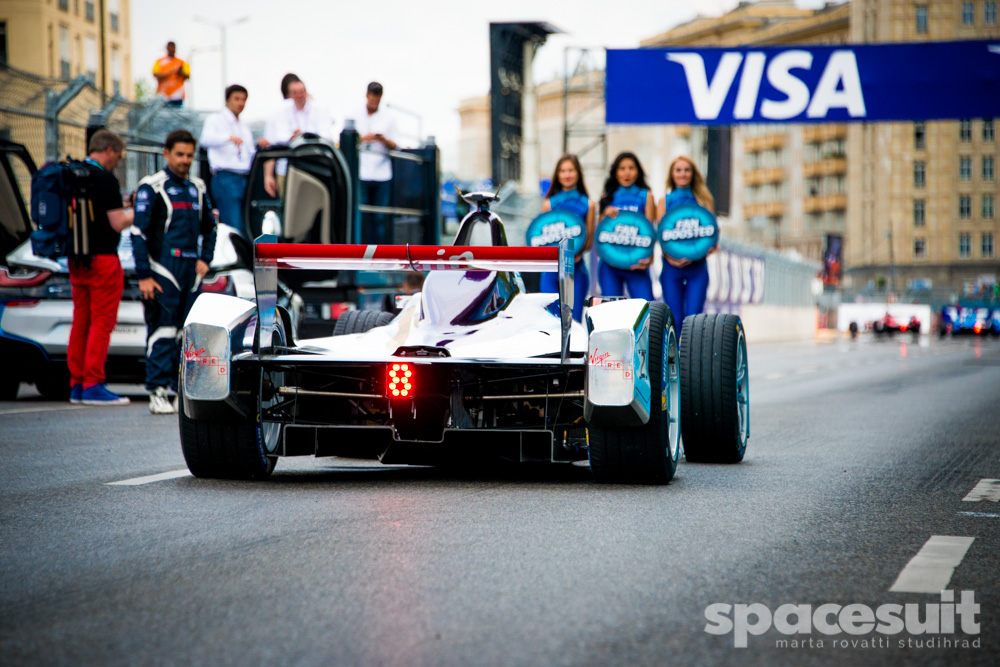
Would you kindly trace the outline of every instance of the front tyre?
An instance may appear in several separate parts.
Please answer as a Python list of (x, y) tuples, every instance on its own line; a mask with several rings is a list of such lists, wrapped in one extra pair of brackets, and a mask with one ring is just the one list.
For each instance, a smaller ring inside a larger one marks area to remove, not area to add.
[(745, 335), (740, 317), (729, 314), (699, 314), (685, 319), (682, 329), (680, 353), (682, 434), (687, 461), (695, 462), (735, 463), (743, 460), (749, 435), (749, 385)]
[(647, 424), (634, 428), (620, 428), (588, 425), (590, 467), (595, 480), (601, 482), (641, 484), (667, 484), (675, 474), (680, 448), (679, 431), (680, 378), (677, 334), (673, 316), (665, 303), (649, 303), (648, 369), (651, 390), (650, 415)]

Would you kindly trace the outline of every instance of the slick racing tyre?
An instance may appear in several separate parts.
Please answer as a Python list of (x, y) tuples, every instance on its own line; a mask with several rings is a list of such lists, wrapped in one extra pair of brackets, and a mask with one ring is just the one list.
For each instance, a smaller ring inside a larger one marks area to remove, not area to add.
[(728, 314), (700, 314), (687, 317), (682, 326), (680, 361), (681, 387), (681, 424), (684, 447), (687, 460), (693, 462), (735, 463), (743, 460), (749, 435), (749, 393), (745, 336), (740, 317)]
[(373, 310), (364, 310), (358, 311), (354, 310), (343, 313), (336, 321), (333, 332), (335, 336), (366, 332), (374, 328), (388, 324), (394, 317), (392, 313)]
[[(250, 480), (267, 479), (275, 469), (282, 424), (264, 419), (269, 408), (280, 402), (273, 386), (283, 382), (283, 374), (265, 373), (261, 370), (259, 384), (255, 387), (256, 401), (255, 415), (249, 419), (241, 418), (234, 412), (229, 419), (195, 419), (188, 416), (181, 385), (178, 413), (182, 451), (189, 470), (195, 477)], [(272, 339), (274, 347), (285, 346), (286, 338), (283, 322), (280, 317)]]
[(666, 484), (674, 476), (679, 456), (679, 429), (680, 377), (677, 335), (674, 319), (668, 307), (662, 303), (651, 302), (647, 365), (651, 389), (650, 414), (649, 421), (643, 426), (632, 428), (624, 427), (588, 426), (590, 464), (593, 476), (599, 482), (642, 484)]

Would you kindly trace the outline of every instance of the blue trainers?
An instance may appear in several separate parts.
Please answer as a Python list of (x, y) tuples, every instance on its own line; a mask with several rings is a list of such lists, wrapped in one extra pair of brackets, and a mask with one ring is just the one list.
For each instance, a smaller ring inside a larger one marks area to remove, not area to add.
[(69, 400), (71, 404), (81, 404), (83, 395), (83, 384), (74, 384), (71, 388), (70, 398)]
[(86, 405), (129, 405), (130, 399), (126, 397), (122, 397), (110, 391), (105, 384), (99, 384), (82, 390), (82, 403)]

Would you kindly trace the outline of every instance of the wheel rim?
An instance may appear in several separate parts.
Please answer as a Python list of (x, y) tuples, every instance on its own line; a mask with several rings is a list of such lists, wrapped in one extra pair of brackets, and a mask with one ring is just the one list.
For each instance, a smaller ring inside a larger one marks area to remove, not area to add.
[(738, 417), (738, 432), (740, 448), (745, 448), (749, 435), (749, 387), (748, 370), (745, 338), (741, 329), (738, 334), (736, 368), (736, 382)]
[[(276, 387), (284, 385), (285, 376), (284, 372), (271, 374), (270, 381), (274, 385), (267, 400), (263, 399), (265, 376), (261, 373), (261, 384), (259, 392), (258, 431), (264, 448), (268, 454), (273, 454), (278, 448), (281, 426), (280, 422), (265, 421), (264, 416), (271, 408), (279, 403), (279, 398), (276, 391)], [(274, 334), (274, 338), (278, 340), (276, 345), (283, 346), (285, 342), (282, 332), (279, 328)]]
[(671, 459), (675, 461), (679, 458), (680, 433), (679, 388), (679, 356), (675, 328), (670, 328), (667, 333), (664, 354), (665, 362), (665, 380), (663, 392), (661, 398), (668, 417), (668, 453)]

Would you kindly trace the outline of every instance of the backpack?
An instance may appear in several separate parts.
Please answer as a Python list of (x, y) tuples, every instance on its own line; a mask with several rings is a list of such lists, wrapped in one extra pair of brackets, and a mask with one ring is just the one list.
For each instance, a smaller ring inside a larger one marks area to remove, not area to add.
[(30, 215), (37, 228), (30, 235), (32, 251), (36, 256), (54, 259), (69, 256), (81, 256), (89, 254), (88, 221), (93, 218), (93, 209), (89, 199), (91, 180), (91, 169), (85, 162), (70, 160), (65, 162), (50, 162), (44, 165), (32, 175), (31, 184)]

